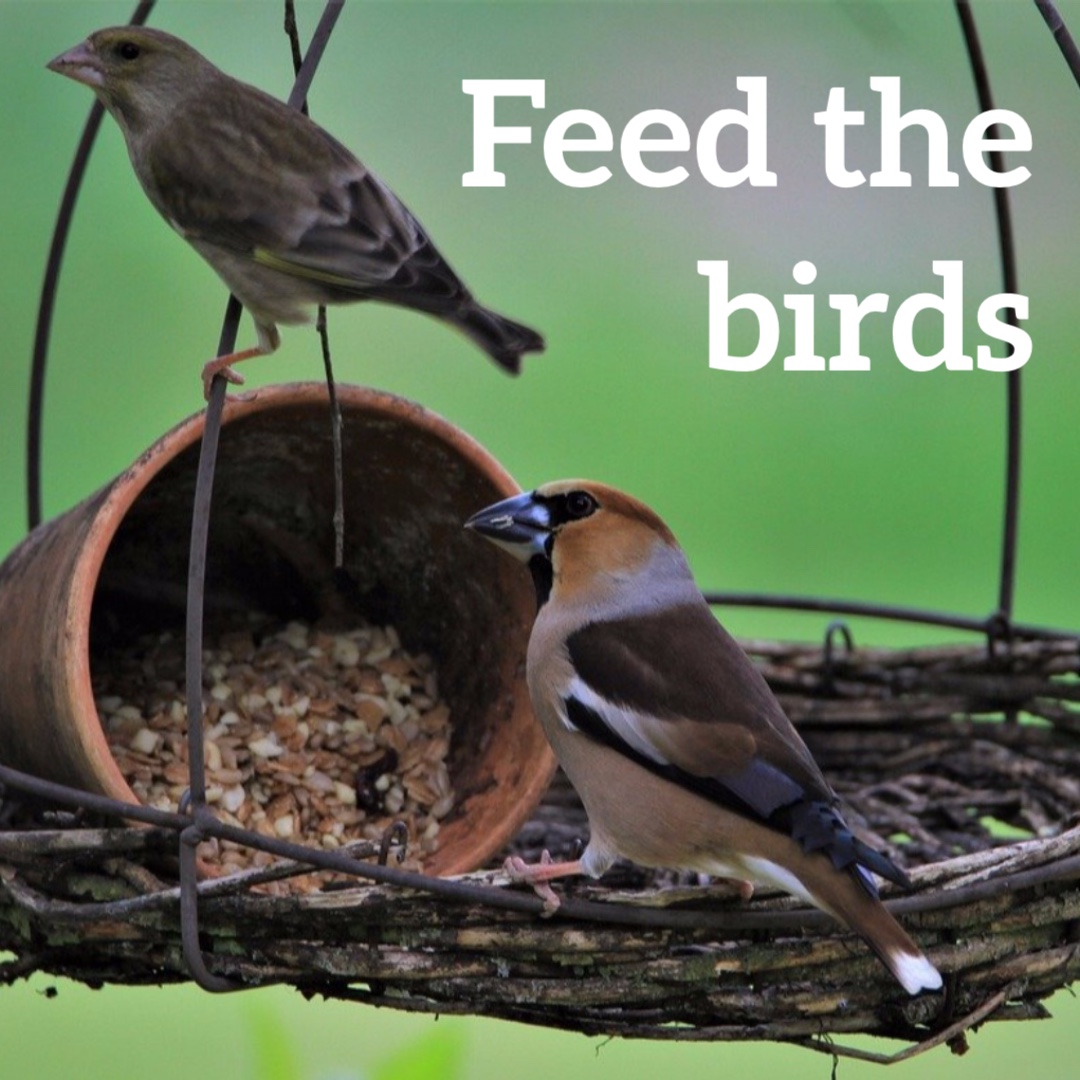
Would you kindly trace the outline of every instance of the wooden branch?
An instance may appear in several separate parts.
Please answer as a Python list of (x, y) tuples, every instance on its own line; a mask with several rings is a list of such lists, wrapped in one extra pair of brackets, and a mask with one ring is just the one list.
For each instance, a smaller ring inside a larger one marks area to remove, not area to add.
[[(474, 905), (453, 905), (419, 892), (372, 886), (286, 898), (239, 894), (214, 897), (224, 883), (210, 882), (201, 905), (201, 924), (214, 970), (253, 985), (284, 981), (313, 992), (431, 1012), (471, 1012), (590, 1032), (670, 1039), (672, 1022), (690, 1026), (684, 1037), (804, 1039), (828, 1033), (869, 1032), (921, 1041), (948, 1019), (942, 995), (908, 1000), (860, 944), (829, 924), (798, 930), (821, 921), (787, 905), (757, 901), (747, 907), (782, 912), (793, 927), (779, 936), (727, 931), (722, 941), (708, 922), (700, 929), (627, 929), (558, 918), (548, 921)], [(953, 1010), (970, 1014), (1005, 989), (1012, 1002), (1035, 1002), (1080, 975), (1080, 949), (1074, 940), (1080, 920), (1080, 875), (954, 906), (948, 894), (975, 884), (1005, 880), (1021, 869), (1050, 866), (1064, 853), (1080, 853), (1080, 828), (1046, 845), (1031, 842), (923, 868), (919, 884), (933, 883), (936, 891), (919, 895), (939, 903), (904, 919), (956, 986)], [(94, 982), (159, 982), (185, 979), (177, 926), (178, 890), (137, 897), (129, 881), (91, 866), (96, 852), (113, 858), (117, 830), (82, 831), (83, 862), (58, 875), (24, 861), (0, 870), (0, 947), (33, 959), (0, 971), (6, 982), (25, 975), (31, 967)], [(737, 901), (715, 901), (715, 890), (682, 889), (683, 912), (706, 900), (704, 914), (719, 907), (742, 913)], [(55, 844), (55, 836), (28, 834), (20, 846), (1, 834), (0, 851), (24, 852)], [(596, 901), (606, 890), (592, 885), (574, 894)]]

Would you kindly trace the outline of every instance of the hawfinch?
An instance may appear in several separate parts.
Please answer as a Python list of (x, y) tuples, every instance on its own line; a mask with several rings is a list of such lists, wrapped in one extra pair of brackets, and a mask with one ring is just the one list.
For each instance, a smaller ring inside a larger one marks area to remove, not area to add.
[(255, 319), (258, 347), (216, 358), (203, 368), (204, 390), (218, 371), (233, 383), (242, 381), (228, 366), (248, 357), (274, 352), (280, 341), (276, 325), (308, 322), (310, 307), (374, 299), (418, 310), (441, 319), (465, 333), (504, 370), (517, 374), (522, 354), (544, 349), (542, 336), (479, 305), (402, 202), (339, 142), (300, 112), (258, 90), (227, 75), (182, 40), (157, 30), (127, 26), (101, 30), (48, 64), (49, 68), (90, 87), (121, 128), (136, 176), (152, 204), (166, 220), (208, 262)]
[(532, 865), (511, 859), (511, 876), (529, 882), (554, 906), (551, 879), (581, 873), (597, 878), (620, 856), (644, 866), (676, 868), (736, 879), (748, 898), (755, 883), (778, 888), (813, 904), (858, 932), (909, 994), (942, 987), (940, 974), (880, 902), (872, 873), (909, 887), (904, 871), (854, 836), (840, 814), (835, 795), (757, 669), (712, 614), (671, 531), (653, 511), (630, 496), (602, 484), (578, 480), (552, 483), (481, 510), (466, 525), (528, 564), (540, 604), (527, 650), (527, 679), (533, 707), (562, 766), (583, 801), (590, 822), (591, 840), (578, 861)]

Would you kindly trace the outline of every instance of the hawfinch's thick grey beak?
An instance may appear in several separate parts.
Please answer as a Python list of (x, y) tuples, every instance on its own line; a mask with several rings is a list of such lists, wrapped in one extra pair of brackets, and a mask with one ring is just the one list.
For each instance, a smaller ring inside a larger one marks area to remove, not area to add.
[(102, 87), (104, 83), (104, 75), (100, 59), (88, 41), (85, 41), (50, 61), (46, 66), (50, 70), (68, 77), (94, 89)]
[(464, 527), (475, 531), (524, 562), (528, 562), (534, 555), (546, 555), (546, 545), (551, 533), (550, 511), (545, 503), (536, 498), (535, 493), (530, 492), (509, 498), (479, 511), (466, 522)]

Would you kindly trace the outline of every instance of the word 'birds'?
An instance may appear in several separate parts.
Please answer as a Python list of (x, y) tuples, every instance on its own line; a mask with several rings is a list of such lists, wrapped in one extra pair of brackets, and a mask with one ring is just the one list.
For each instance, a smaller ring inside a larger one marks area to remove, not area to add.
[(157, 210), (210, 264), (254, 318), (258, 347), (216, 358), (203, 369), (204, 388), (219, 371), (231, 382), (243, 381), (229, 367), (240, 360), (275, 351), (280, 340), (276, 325), (309, 322), (311, 307), (373, 299), (412, 308), (440, 318), (464, 332), (504, 370), (517, 374), (522, 354), (544, 349), (542, 336), (479, 305), (402, 202), (340, 143), (299, 111), (225, 74), (185, 42), (162, 31), (132, 27), (105, 28), (49, 63), (48, 67), (90, 87), (121, 128), (138, 181)]
[(480, 511), (465, 524), (529, 565), (540, 605), (527, 650), (527, 679), (534, 710), (587, 812), (592, 836), (580, 860), (529, 865), (516, 858), (507, 863), (512, 877), (532, 884), (552, 908), (559, 903), (548, 882), (573, 873), (599, 877), (620, 856), (645, 866), (684, 869), (736, 879), (747, 898), (755, 883), (776, 887), (812, 903), (859, 933), (909, 994), (942, 986), (940, 974), (880, 902), (872, 872), (906, 887), (911, 882), (890, 860), (855, 837), (839, 813), (835, 795), (756, 667), (712, 615), (671, 532), (654, 512), (626, 494), (595, 482), (571, 481), (548, 484)]

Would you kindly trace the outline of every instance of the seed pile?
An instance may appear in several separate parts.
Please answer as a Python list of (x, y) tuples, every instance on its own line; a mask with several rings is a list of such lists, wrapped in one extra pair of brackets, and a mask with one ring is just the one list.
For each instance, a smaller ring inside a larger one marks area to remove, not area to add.
[[(293, 621), (275, 632), (256, 626), (222, 634), (203, 651), (207, 706), (204, 720), (207, 799), (223, 821), (270, 836), (333, 850), (356, 840), (379, 840), (392, 821), (403, 820), (409, 831), (409, 866), (414, 867), (437, 846), (440, 823), (455, 805), (447, 764), (450, 733), (449, 707), (440, 699), (431, 657), (406, 653), (394, 629), (365, 625), (343, 632), (328, 632)], [(182, 635), (165, 633), (141, 639), (106, 661), (94, 683), (98, 711), (119, 769), (143, 804), (173, 810), (188, 784)], [(271, 864), (273, 856), (212, 838), (199, 847), (200, 860), (209, 873), (227, 873)], [(327, 876), (313, 874), (268, 887), (269, 891), (311, 891)]]

